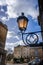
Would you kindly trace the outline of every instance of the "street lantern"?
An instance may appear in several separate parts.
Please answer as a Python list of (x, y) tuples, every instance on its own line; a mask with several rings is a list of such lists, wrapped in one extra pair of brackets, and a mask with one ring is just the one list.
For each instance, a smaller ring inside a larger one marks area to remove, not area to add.
[(24, 13), (22, 13), (22, 15), (17, 18), (17, 20), (18, 26), (20, 31), (25, 31), (27, 27), (28, 22), (28, 18), (24, 16)]
[[(33, 32), (29, 33), (28, 32), (26, 33), (24, 32), (27, 28), (28, 23), (28, 19), (25, 15), (24, 17), (24, 13), (22, 13), (22, 15), (17, 18), (17, 21), (20, 32), (21, 30), (22, 35), (22, 39), (25, 45), (34, 44), (38, 42), (38, 36), (35, 34), (38, 32)], [(26, 37), (26, 38), (25, 39), (25, 37)]]

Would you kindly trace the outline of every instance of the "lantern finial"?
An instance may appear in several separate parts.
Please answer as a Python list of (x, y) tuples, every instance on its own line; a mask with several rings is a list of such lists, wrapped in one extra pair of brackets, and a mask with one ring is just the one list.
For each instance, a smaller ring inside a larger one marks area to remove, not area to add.
[(22, 16), (24, 16), (24, 13), (22, 11)]

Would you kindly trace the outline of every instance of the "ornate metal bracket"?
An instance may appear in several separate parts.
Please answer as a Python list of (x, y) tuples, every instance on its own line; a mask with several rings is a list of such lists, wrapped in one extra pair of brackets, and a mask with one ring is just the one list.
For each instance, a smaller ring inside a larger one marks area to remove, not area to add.
[(25, 33), (22, 32), (22, 39), (25, 45), (33, 44), (37, 44), (39, 40), (39, 38), (37, 34), (35, 33), (38, 33), (43, 32), (43, 31), (37, 31), (37, 32)]

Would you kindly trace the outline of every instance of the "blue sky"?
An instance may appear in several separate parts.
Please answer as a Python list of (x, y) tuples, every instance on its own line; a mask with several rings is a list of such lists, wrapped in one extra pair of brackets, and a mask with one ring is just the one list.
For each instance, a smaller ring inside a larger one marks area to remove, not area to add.
[[(20, 44), (20, 45), (24, 45), (22, 41), (21, 34), (19, 37), (18, 32), (20, 32), (18, 28), (17, 22), (15, 21), (17, 21), (17, 17), (21, 15), (21, 12), (24, 12), (25, 16), (29, 19), (29, 21), (26, 32), (30, 31), (28, 32), (40, 31), (41, 29), (39, 25), (38, 24), (37, 16), (39, 15), (39, 9), (38, 4), (38, 0), (0, 0), (0, 20), (5, 24), (8, 26), (8, 31), (6, 40), (5, 49), (10, 49), (8, 48), (12, 49), (16, 46)], [(39, 42), (43, 41), (42, 40), (41, 34), (40, 33), (38, 34), (39, 38)]]

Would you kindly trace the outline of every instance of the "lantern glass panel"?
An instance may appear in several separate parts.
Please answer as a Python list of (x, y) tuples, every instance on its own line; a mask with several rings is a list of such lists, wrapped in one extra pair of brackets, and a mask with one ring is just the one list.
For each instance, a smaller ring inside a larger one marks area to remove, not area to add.
[(20, 19), (18, 23), (19, 28), (24, 29), (27, 27), (27, 21), (24, 19)]
[(24, 26), (26, 29), (27, 25), (27, 21), (24, 21)]

